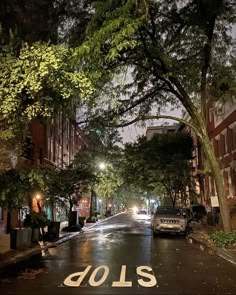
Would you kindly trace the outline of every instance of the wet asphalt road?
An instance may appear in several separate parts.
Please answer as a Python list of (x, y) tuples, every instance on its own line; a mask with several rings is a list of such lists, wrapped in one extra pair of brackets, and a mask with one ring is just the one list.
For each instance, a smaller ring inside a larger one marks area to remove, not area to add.
[(41, 264), (35, 263), (34, 268), (23, 271), (11, 276), (6, 276), (0, 280), (0, 294), (30, 294), (34, 295), (41, 294), (105, 294), (223, 294), (236, 294), (236, 266), (218, 257), (201, 251), (194, 245), (188, 243), (186, 239), (174, 236), (166, 236), (153, 238), (149, 225), (150, 220), (139, 219), (127, 214), (121, 214), (110, 219), (79, 235), (55, 248), (49, 249), (50, 255), (44, 256)]

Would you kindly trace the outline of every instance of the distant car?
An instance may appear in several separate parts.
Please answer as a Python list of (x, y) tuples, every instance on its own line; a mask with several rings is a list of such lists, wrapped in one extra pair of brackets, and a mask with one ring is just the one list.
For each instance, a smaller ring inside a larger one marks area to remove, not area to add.
[(138, 209), (137, 212), (137, 214), (145, 214), (146, 215), (147, 214), (147, 210), (145, 209)]
[(159, 206), (156, 211), (152, 217), (151, 223), (151, 227), (153, 232), (153, 236), (155, 236), (161, 233), (176, 233), (184, 235), (186, 235), (187, 229), (187, 217), (186, 219), (179, 208), (170, 207), (164, 206)]

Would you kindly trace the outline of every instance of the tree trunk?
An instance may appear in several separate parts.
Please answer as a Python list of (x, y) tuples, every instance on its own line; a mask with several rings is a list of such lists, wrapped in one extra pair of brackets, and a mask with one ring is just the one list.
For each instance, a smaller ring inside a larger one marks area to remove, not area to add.
[(55, 214), (54, 206), (54, 202), (52, 201), (50, 204), (51, 208), (52, 220), (52, 221), (56, 221)]
[(69, 214), (68, 218), (69, 216), (68, 220), (69, 218), (68, 222), (68, 226), (70, 227), (76, 224), (73, 223), (75, 223), (74, 221), (73, 210), (72, 212), (73, 207), (73, 203), (70, 198), (69, 203), (69, 212), (68, 216)]
[(202, 144), (203, 148), (211, 169), (212, 176), (213, 176), (215, 181), (217, 194), (219, 202), (221, 217), (222, 215), (223, 227), (224, 231), (226, 232), (230, 232), (231, 230), (231, 221), (228, 207), (226, 198), (227, 198), (224, 187), (224, 181), (222, 173), (217, 159), (215, 155), (214, 150), (210, 141), (208, 135), (203, 135), (202, 140)]
[(192, 121), (189, 125), (187, 121), (186, 124), (195, 131), (201, 142), (206, 157), (209, 163), (211, 170), (213, 176), (215, 181), (217, 194), (219, 200), (219, 204), (223, 223), (223, 228), (225, 232), (231, 232), (231, 222), (230, 218), (229, 209), (227, 205), (225, 192), (224, 187), (224, 182), (220, 167), (213, 148), (207, 133), (207, 128), (204, 120), (202, 116), (199, 112), (197, 108), (192, 101), (179, 81), (178, 81), (176, 77), (170, 77), (170, 81), (175, 85), (181, 95), (178, 95), (179, 100), (181, 101), (183, 105), (186, 109), (192, 120)]
[(11, 211), (9, 208), (7, 211), (7, 221), (6, 232), (7, 234), (10, 233), (11, 229)]

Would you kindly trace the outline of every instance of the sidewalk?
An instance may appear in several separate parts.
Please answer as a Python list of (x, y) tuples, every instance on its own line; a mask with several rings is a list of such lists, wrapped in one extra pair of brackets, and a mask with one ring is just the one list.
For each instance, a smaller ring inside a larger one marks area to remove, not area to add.
[(210, 226), (193, 225), (193, 230), (187, 237), (188, 241), (199, 246), (200, 250), (204, 251), (208, 251), (211, 254), (215, 254), (232, 263), (236, 265), (236, 246), (230, 248), (224, 249), (226, 248), (220, 248), (216, 247), (209, 242), (208, 238), (208, 234), (213, 233), (217, 230), (214, 227)]
[(57, 241), (53, 242), (40, 242), (36, 245), (28, 249), (24, 250), (14, 250), (10, 248), (10, 234), (0, 234), (0, 274), (4, 272), (8, 268), (16, 266), (17, 264), (26, 262), (32, 258), (32, 257), (36, 258), (41, 256), (43, 252), (47, 252), (48, 248), (54, 247), (72, 238), (85, 232), (94, 227), (98, 224), (115, 216), (116, 215), (103, 219), (102, 219), (95, 223), (86, 223), (83, 228), (82, 232), (65, 232), (61, 231), (63, 227), (64, 227), (68, 224), (62, 223), (60, 228), (60, 237)]

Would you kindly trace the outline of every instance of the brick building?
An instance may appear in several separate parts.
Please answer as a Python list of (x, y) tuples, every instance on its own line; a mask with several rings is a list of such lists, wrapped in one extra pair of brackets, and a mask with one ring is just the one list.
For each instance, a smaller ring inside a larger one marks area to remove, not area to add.
[(74, 160), (75, 156), (86, 144), (83, 133), (76, 123), (63, 116), (61, 112), (55, 116), (50, 119), (45, 123), (38, 120), (34, 120), (30, 126), (29, 135), (26, 140), (26, 147), (17, 165), (21, 167), (24, 166), (41, 166), (50, 165), (60, 167), (62, 168), (68, 165)]
[[(16, 168), (27, 167), (54, 166), (62, 168), (70, 164), (74, 159), (76, 154), (87, 145), (82, 130), (77, 125), (75, 121), (70, 120), (60, 112), (56, 115), (46, 121), (35, 120), (30, 124), (28, 133), (22, 155), (16, 159), (15, 164)], [(5, 231), (7, 220), (7, 211), (0, 207), (0, 231)], [(18, 215), (13, 213), (11, 220), (12, 226), (17, 226)], [(23, 219), (25, 215), (29, 210), (28, 205), (22, 208), (22, 214), (21, 218)], [(37, 212), (37, 201), (33, 195), (32, 198), (32, 206)], [(56, 208), (57, 215), (62, 215), (66, 213), (60, 212), (60, 208)], [(52, 213), (49, 207), (47, 212), (50, 219)]]
[[(229, 205), (236, 204), (236, 100), (235, 97), (232, 101), (228, 101), (224, 104), (216, 103), (208, 107), (207, 118), (207, 127), (208, 133), (221, 167), (224, 178), (224, 183)], [(205, 177), (205, 198), (216, 195), (215, 185), (213, 179), (210, 177)]]

